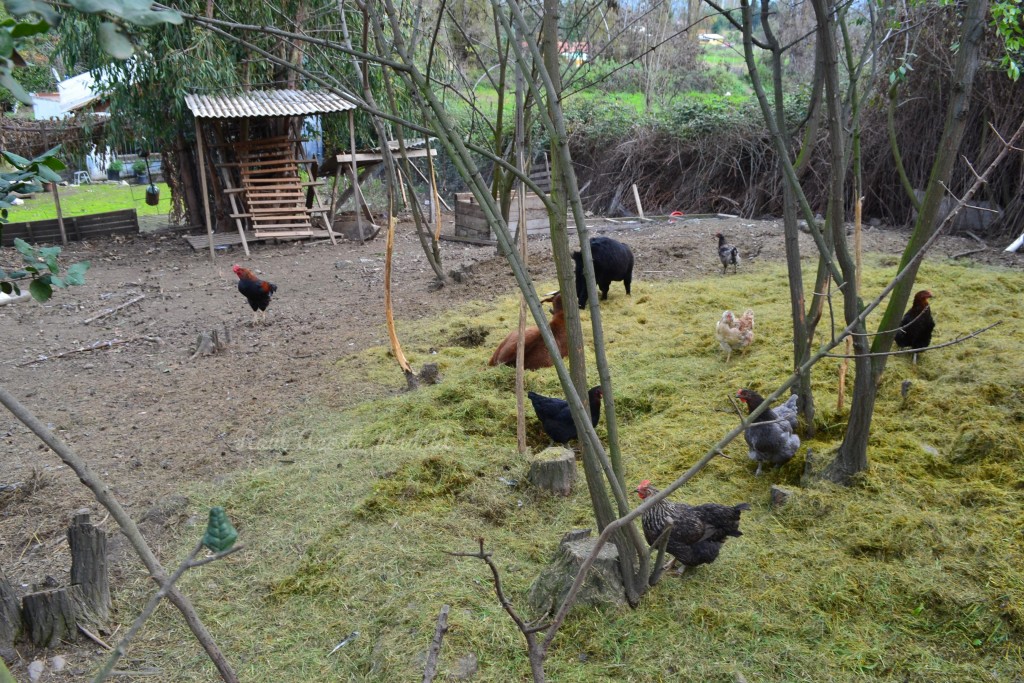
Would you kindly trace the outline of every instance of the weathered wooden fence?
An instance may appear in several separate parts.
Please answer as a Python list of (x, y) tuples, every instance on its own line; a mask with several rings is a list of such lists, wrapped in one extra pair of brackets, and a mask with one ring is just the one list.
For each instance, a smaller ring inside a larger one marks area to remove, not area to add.
[[(83, 240), (117, 234), (136, 234), (140, 231), (136, 209), (124, 210), (64, 218), (65, 231), (69, 240)], [(59, 225), (57, 219), (42, 220), (18, 223), (10, 223), (3, 226), (2, 246), (12, 246), (15, 238), (20, 238), (31, 243), (60, 243), (61, 239)]]

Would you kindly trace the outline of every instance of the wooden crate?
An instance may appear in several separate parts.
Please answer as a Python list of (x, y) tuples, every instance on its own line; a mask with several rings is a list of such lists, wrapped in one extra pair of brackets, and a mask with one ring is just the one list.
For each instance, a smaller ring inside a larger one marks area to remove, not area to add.
[[(493, 240), (494, 236), (486, 215), (471, 193), (457, 193), (456, 197), (455, 216), (455, 237), (483, 240)], [(548, 235), (550, 231), (549, 217), (542, 199), (535, 194), (528, 193), (525, 201), (527, 236)], [(514, 196), (510, 210), (509, 229), (513, 236), (518, 228), (519, 208), (518, 198)], [(567, 215), (569, 221), (574, 220), (571, 211)]]
[[(117, 234), (138, 234), (139, 230), (138, 217), (135, 209), (124, 210), (64, 218), (65, 231), (69, 240), (85, 240)], [(15, 238), (20, 238), (31, 243), (61, 243), (59, 224), (56, 218), (44, 220), (18, 223), (9, 223), (3, 226), (2, 246), (12, 246)]]

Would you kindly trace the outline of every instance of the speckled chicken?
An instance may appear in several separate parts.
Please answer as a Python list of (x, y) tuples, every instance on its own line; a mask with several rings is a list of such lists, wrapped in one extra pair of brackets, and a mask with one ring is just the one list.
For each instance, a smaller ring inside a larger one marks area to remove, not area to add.
[(738, 264), (740, 260), (737, 247), (731, 244), (726, 243), (726, 237), (720, 232), (715, 234), (718, 240), (718, 255), (723, 267), (723, 276), (726, 272), (729, 265), (734, 266), (734, 274), (738, 269)]
[[(800, 437), (793, 432), (797, 426), (797, 396), (793, 393), (785, 403), (773, 409), (769, 408), (757, 417), (754, 424), (750, 425), (744, 433), (745, 440), (749, 447), (748, 457), (759, 464), (754, 476), (761, 476), (763, 463), (768, 463), (777, 468), (789, 461), (795, 454), (800, 445)], [(765, 400), (755, 391), (748, 389), (742, 389), (736, 394), (748, 407), (749, 412), (756, 410)]]
[[(642, 526), (647, 543), (653, 544), (670, 524), (672, 528), (665, 550), (674, 558), (673, 562), (682, 565), (677, 571), (680, 575), (686, 568), (711, 563), (717, 558), (725, 541), (730, 537), (742, 536), (739, 526), (741, 512), (750, 509), (749, 503), (741, 503), (733, 506), (711, 503), (694, 506), (662, 500), (647, 511), (642, 518)], [(658, 490), (650, 485), (650, 480), (643, 480), (636, 490), (641, 500), (657, 494)]]
[(750, 345), (754, 339), (754, 312), (748, 308), (739, 319), (729, 310), (724, 311), (721, 318), (716, 325), (715, 338), (726, 355), (726, 362), (730, 360), (732, 352), (744, 349)]

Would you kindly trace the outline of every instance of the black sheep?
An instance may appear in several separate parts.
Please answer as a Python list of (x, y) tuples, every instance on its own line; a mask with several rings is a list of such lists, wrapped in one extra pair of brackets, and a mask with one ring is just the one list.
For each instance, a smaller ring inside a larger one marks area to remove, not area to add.
[[(590, 240), (596, 282), (601, 293), (601, 299), (606, 301), (611, 281), (623, 281), (627, 295), (630, 294), (634, 258), (629, 246), (608, 237), (595, 237)], [(581, 309), (586, 307), (588, 296), (584, 274), (581, 252), (576, 250), (572, 255), (575, 265), (575, 278), (578, 301)]]

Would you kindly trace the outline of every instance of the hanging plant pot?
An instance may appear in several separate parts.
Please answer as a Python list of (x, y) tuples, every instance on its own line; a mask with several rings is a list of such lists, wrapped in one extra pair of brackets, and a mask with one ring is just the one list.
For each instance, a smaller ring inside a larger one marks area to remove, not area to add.
[(145, 198), (146, 205), (155, 206), (159, 205), (160, 193), (160, 189), (156, 185), (151, 183), (146, 189)]

